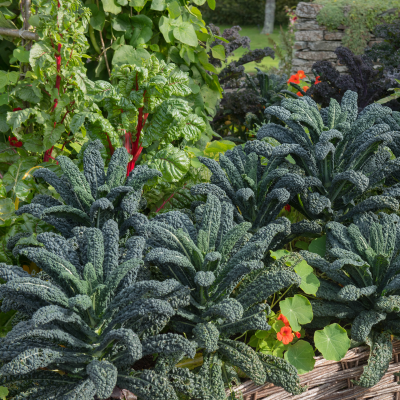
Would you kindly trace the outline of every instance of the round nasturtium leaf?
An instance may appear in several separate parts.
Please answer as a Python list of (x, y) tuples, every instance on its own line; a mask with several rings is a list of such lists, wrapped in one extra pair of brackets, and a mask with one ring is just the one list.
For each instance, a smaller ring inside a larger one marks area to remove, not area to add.
[(312, 370), (315, 364), (314, 353), (312, 346), (307, 342), (300, 339), (297, 343), (289, 347), (289, 348), (284, 355), (285, 360), (294, 366), (297, 370), (299, 374), (303, 374), (308, 372)]
[(306, 324), (311, 322), (313, 318), (312, 306), (308, 299), (303, 296), (299, 295), (295, 295), (294, 297), (287, 298), (279, 303), (281, 310), (282, 314), (289, 320), (290, 325), (294, 331), (299, 331), (301, 328), (300, 324)]
[(320, 285), (320, 281), (314, 273), (313, 268), (303, 259), (293, 270), (300, 276), (301, 280), (300, 287), (305, 293), (315, 295)]
[(8, 389), (6, 387), (0, 386), (0, 399), (5, 400), (6, 400), (6, 397), (9, 393)]
[(324, 235), (319, 238), (313, 240), (310, 244), (308, 250), (313, 253), (315, 253), (321, 256), (322, 257), (324, 257), (326, 252), (326, 235)]
[(336, 323), (334, 323), (325, 327), (323, 330), (316, 331), (314, 335), (314, 341), (317, 349), (322, 353), (323, 357), (327, 360), (340, 361), (344, 357), (348, 350), (350, 346), (350, 340), (348, 337), (346, 330)]

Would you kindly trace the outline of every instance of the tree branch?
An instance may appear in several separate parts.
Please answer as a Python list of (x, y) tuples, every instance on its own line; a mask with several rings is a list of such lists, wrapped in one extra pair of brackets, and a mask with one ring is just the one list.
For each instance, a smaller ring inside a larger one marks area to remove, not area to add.
[(0, 35), (5, 36), (16, 37), (20, 37), (27, 40), (38, 40), (39, 38), (38, 34), (35, 32), (21, 30), (15, 29), (4, 28), (0, 28)]

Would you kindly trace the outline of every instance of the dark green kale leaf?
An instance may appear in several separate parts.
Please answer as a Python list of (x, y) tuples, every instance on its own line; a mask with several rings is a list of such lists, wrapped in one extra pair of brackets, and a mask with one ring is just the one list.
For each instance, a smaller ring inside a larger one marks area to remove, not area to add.
[(337, 317), (351, 322), (351, 338), (356, 341), (367, 343), (371, 348), (371, 355), (362, 375), (356, 383), (365, 387), (371, 387), (378, 383), (387, 370), (392, 354), (392, 347), (390, 335), (400, 336), (400, 327), (397, 322), (400, 316), (400, 278), (399, 274), (400, 246), (400, 218), (395, 214), (390, 215), (383, 213), (376, 214), (369, 212), (355, 216), (353, 224), (345, 226), (337, 222), (329, 222), (326, 227), (327, 235), (327, 252), (325, 260), (316, 254), (305, 251), (300, 252), (309, 264), (323, 273), (325, 278), (320, 277), (321, 283), (316, 295), (318, 300), (311, 300), (315, 317)]
[(130, 159), (125, 148), (118, 148), (112, 156), (106, 174), (104, 163), (100, 153), (103, 146), (99, 139), (89, 143), (84, 152), (84, 169), (83, 174), (69, 158), (62, 156), (57, 158), (64, 175), (60, 177), (50, 170), (45, 168), (38, 169), (34, 173), (35, 178), (42, 178), (60, 194), (62, 202), (46, 195), (36, 195), (31, 203), (20, 208), (16, 214), (29, 213), (55, 227), (65, 238), (73, 237), (73, 228), (81, 226), (102, 228), (106, 221), (112, 218), (121, 226), (126, 220), (135, 215), (143, 205), (142, 198), (142, 189), (144, 184), (153, 177), (162, 175), (159, 171), (150, 169), (146, 166), (137, 166), (126, 178), (126, 168)]
[[(292, 393), (299, 393), (303, 390), (299, 385), (296, 370), (285, 361), (273, 357), (260, 359), (257, 353), (244, 343), (230, 339), (232, 335), (250, 330), (270, 330), (265, 314), (271, 310), (263, 301), (277, 291), (293, 285), (298, 286), (301, 280), (294, 272), (288, 269), (274, 268), (266, 270), (262, 259), (267, 251), (281, 245), (283, 239), (290, 234), (290, 222), (286, 219), (281, 219), (262, 227), (254, 236), (248, 232), (251, 224), (243, 221), (239, 223), (235, 222), (234, 205), (224, 199), (222, 190), (215, 186), (214, 194), (208, 194), (206, 203), (198, 206), (195, 210), (195, 224), (185, 214), (178, 212), (171, 212), (156, 216), (145, 225), (143, 229), (147, 244), (151, 249), (145, 258), (145, 263), (152, 267), (156, 267), (165, 279), (174, 279), (190, 289), (190, 305), (180, 308), (171, 319), (171, 324), (176, 331), (183, 332), (197, 343), (197, 347), (202, 350), (204, 363), (200, 371), (216, 399), (226, 399), (223, 388), (224, 376), (232, 367), (238, 367), (257, 383), (262, 384), (268, 379)], [(240, 294), (236, 289), (239, 283), (241, 287)]]

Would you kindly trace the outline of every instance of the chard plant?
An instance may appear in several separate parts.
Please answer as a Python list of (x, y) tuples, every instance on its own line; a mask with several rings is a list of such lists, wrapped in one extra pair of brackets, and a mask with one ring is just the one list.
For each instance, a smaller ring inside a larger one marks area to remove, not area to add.
[[(1, 128), (5, 136), (10, 136), (10, 145), (21, 143), (22, 148), (31, 153), (43, 155), (43, 161), (49, 161), (62, 152), (67, 155), (77, 152), (70, 145), (75, 133), (78, 142), (83, 140), (84, 133), (73, 131), (71, 124), (74, 115), (85, 110), (93, 112), (99, 129), (107, 135), (115, 147), (118, 143), (118, 139), (110, 124), (102, 117), (92, 99), (87, 93), (85, 61), (88, 44), (83, 34), (87, 28), (90, 18), (90, 10), (82, 6), (79, 0), (54, 1), (48, 2), (38, 1), (32, 5), (33, 13), (37, 12), (33, 19), (39, 38), (28, 52), (22, 49), (18, 54), (19, 59), (29, 63), (30, 70), (25, 71), (22, 80), (2, 79), (2, 104), (11, 104), (10, 108), (1, 115)], [(12, 72), (7, 75), (11, 77), (17, 72)], [(11, 136), (17, 139), (12, 141)]]
[[(184, 140), (190, 143), (196, 142), (201, 136), (202, 132), (206, 130), (206, 121), (200, 116), (196, 115), (187, 101), (182, 98), (192, 94), (188, 73), (183, 72), (174, 64), (158, 60), (153, 54), (148, 60), (142, 62), (142, 66), (136, 65), (122, 65), (114, 69), (112, 76), (115, 85), (105, 81), (95, 81), (89, 91), (97, 105), (102, 107), (113, 129), (123, 140), (124, 146), (132, 158), (128, 164), (127, 175), (133, 170), (143, 150), (157, 152), (152, 158), (153, 164), (159, 159), (159, 169), (166, 170), (175, 177), (180, 174), (180, 170), (186, 167), (179, 158), (185, 158), (183, 151), (172, 146), (164, 147), (173, 142), (178, 143)], [(73, 120), (73, 131), (79, 131), (88, 118), (90, 131), (93, 113), (78, 113)]]

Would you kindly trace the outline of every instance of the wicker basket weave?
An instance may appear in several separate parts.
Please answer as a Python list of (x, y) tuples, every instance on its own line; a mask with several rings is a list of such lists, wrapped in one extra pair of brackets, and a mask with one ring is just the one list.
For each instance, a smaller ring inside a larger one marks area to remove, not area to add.
[(387, 372), (378, 384), (371, 388), (367, 389), (352, 384), (351, 380), (357, 378), (362, 374), (364, 365), (366, 365), (369, 353), (369, 347), (359, 347), (349, 350), (343, 359), (339, 362), (325, 360), (323, 357), (315, 357), (316, 362), (313, 370), (300, 376), (300, 381), (303, 386), (308, 386), (308, 390), (299, 395), (294, 396), (290, 394), (283, 389), (272, 384), (268, 384), (261, 386), (257, 386), (251, 381), (247, 381), (235, 388), (235, 392), (239, 394), (242, 393), (244, 400), (359, 400), (364, 399), (387, 400), (400, 400), (400, 385), (396, 382), (400, 379), (392, 374), (400, 371), (400, 341), (393, 341), (393, 356), (389, 368)]

